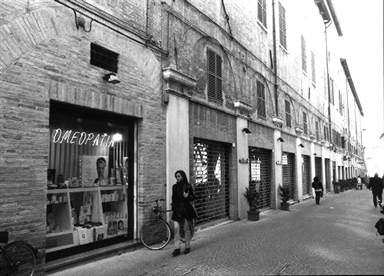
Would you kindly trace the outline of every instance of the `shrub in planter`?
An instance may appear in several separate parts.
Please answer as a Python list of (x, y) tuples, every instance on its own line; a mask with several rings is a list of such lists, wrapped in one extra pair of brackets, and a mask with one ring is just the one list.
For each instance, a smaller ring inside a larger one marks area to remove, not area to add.
[(281, 201), (281, 205), (280, 209), (283, 210), (289, 210), (289, 204), (287, 203), (291, 198), (291, 192), (288, 185), (279, 185), (279, 196)]
[(334, 188), (334, 192), (336, 193), (340, 193), (340, 186), (339, 182), (333, 181)]
[(247, 211), (248, 215), (248, 220), (255, 221), (259, 220), (259, 216), (260, 212), (258, 209), (259, 193), (253, 188), (246, 187), (246, 191), (243, 194), (246, 199), (249, 206), (249, 211)]

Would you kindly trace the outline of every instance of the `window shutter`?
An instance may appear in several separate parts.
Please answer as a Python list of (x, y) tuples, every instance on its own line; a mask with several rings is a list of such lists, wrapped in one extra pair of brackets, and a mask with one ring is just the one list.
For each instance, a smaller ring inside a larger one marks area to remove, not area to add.
[(208, 68), (208, 98), (214, 100), (222, 101), (222, 61), (221, 57), (211, 50), (207, 48)]

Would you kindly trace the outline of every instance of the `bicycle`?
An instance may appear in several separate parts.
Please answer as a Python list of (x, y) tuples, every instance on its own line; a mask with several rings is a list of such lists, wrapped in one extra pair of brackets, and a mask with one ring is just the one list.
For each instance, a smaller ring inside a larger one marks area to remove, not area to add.
[(36, 266), (37, 253), (37, 249), (33, 248), (30, 244), (24, 241), (15, 241), (8, 244), (8, 232), (0, 232), (0, 243), (5, 245), (0, 247), (0, 276), (17, 275), (33, 276), (35, 272)]
[[(171, 228), (168, 222), (162, 217), (162, 213), (171, 212), (171, 210), (162, 211), (160, 205), (159, 207), (159, 202), (164, 201), (164, 199), (155, 199), (156, 206), (152, 207), (152, 212), (155, 214), (156, 218), (150, 220), (143, 224), (140, 230), (140, 239), (143, 245), (147, 248), (153, 250), (159, 250), (165, 247), (169, 243), (174, 232)], [(180, 226), (180, 238), (182, 242), (185, 242), (184, 237), (184, 230), (182, 224)], [(191, 239), (193, 238), (194, 232), (194, 228), (192, 223), (191, 228)]]

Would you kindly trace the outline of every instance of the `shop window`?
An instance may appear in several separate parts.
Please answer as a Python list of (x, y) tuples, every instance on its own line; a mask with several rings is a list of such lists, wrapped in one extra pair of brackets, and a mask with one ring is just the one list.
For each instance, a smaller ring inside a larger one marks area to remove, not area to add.
[(133, 169), (134, 121), (127, 118), (104, 112), (51, 101), (49, 130), (50, 140), (50, 146), (48, 162), (47, 220), (47, 254), (58, 251), (73, 248), (92, 243), (100, 243), (104, 240), (127, 240), (133, 234)]
[(117, 73), (118, 69), (118, 58), (119, 54), (93, 43), (91, 43), (91, 58), (90, 63), (95, 66)]

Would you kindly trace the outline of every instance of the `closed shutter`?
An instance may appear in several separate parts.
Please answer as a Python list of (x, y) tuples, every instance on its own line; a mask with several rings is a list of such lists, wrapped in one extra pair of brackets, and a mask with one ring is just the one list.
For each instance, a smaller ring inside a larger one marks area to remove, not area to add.
[(211, 50), (209, 49), (207, 50), (208, 68), (208, 97), (210, 100), (219, 101), (221, 102), (223, 98), (222, 95), (222, 61), (221, 57)]
[(195, 182), (195, 195), (196, 197), (194, 203), (198, 216), (198, 217), (195, 221), (196, 225), (205, 223), (223, 218), (229, 217), (229, 150), (230, 146), (228, 144), (195, 138), (194, 142), (193, 165), (193, 170)]

